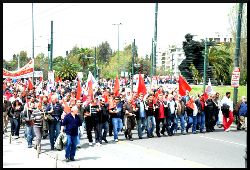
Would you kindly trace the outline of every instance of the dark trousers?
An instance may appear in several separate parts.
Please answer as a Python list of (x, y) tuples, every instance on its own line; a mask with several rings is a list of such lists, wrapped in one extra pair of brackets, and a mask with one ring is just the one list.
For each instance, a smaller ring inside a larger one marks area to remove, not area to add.
[(106, 140), (106, 138), (109, 126), (108, 128), (109, 125), (107, 120), (106, 122), (102, 123), (101, 131), (104, 130), (102, 136), (102, 140)]
[(210, 132), (214, 129), (214, 125), (216, 122), (215, 121), (215, 117), (213, 113), (211, 112), (205, 112), (205, 121), (206, 131)]
[(10, 119), (11, 125), (11, 132), (12, 136), (19, 136), (20, 124), (20, 119), (12, 118)]
[(51, 147), (51, 149), (54, 149), (54, 145), (57, 138), (59, 136), (60, 130), (61, 124), (60, 126), (60, 121), (54, 120), (53, 121), (49, 123), (49, 135)]
[(93, 127), (93, 122), (91, 118), (90, 117), (86, 117), (85, 120), (86, 125), (87, 137), (89, 141), (89, 142), (93, 142), (92, 135), (92, 130), (94, 126)]
[(101, 135), (102, 129), (102, 123), (100, 122), (94, 122), (94, 126), (95, 136), (95, 142), (98, 143), (102, 143), (102, 133)]
[(156, 134), (159, 135), (160, 135), (160, 123), (162, 123), (162, 128), (161, 133), (163, 134), (165, 132), (166, 128), (166, 118), (156, 118)]
[(135, 117), (133, 116), (128, 116), (127, 119), (127, 129), (125, 131), (125, 136), (129, 135), (128, 136), (130, 140), (132, 137), (132, 129), (134, 129), (135, 125)]
[(108, 120), (109, 126), (109, 136), (112, 136), (113, 125), (112, 122), (112, 118), (109, 118), (109, 122)]
[(177, 129), (176, 115), (175, 114), (171, 114), (166, 118), (167, 122), (167, 126), (166, 124), (167, 128), (167, 133), (169, 134), (173, 134), (175, 129)]

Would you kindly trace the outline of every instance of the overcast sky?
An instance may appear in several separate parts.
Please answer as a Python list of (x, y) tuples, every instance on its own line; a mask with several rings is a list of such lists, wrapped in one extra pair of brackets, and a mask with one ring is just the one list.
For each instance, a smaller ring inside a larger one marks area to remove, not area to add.
[[(127, 44), (132, 43), (133, 39), (138, 47), (138, 52), (141, 57), (151, 53), (151, 41), (154, 35), (155, 3), (59, 3), (34, 3), (34, 14), (35, 56), (39, 53), (43, 52), (47, 56), (48, 54), (47, 45), (50, 38), (51, 30), (51, 21), (54, 21), (54, 43), (53, 56), (65, 56), (67, 50), (71, 50), (73, 46), (84, 47), (91, 47), (98, 46), (101, 42), (108, 41), (114, 51), (118, 49), (118, 27), (111, 24), (123, 23), (120, 27), (120, 51)], [(228, 3), (158, 3), (158, 39), (157, 48), (165, 48), (169, 45), (176, 44), (181, 44), (186, 33), (190, 33), (201, 36), (216, 32), (228, 32), (230, 26), (228, 16), (230, 9), (236, 4)], [(7, 60), (11, 59), (13, 55), (18, 53), (23, 50), (28, 52), (28, 56), (32, 57), (32, 3), (3, 3), (3, 58)]]

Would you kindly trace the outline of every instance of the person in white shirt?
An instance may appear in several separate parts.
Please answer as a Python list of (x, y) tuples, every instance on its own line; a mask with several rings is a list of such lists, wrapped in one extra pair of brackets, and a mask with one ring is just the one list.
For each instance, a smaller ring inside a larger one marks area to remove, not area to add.
[[(222, 108), (223, 104), (225, 104), (229, 105), (229, 112), (228, 117), (224, 112), (223, 115), (223, 120), (224, 130), (225, 132), (229, 132), (230, 131), (230, 127), (234, 120), (233, 111), (233, 103), (230, 99), (231, 92), (230, 94), (230, 92), (226, 92), (226, 94), (221, 101), (221, 106)], [(228, 119), (229, 117), (229, 121)]]

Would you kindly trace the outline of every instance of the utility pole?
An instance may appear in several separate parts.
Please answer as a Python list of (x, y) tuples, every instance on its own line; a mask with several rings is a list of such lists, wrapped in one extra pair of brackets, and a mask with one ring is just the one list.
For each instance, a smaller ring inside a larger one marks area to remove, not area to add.
[(96, 47), (95, 47), (94, 60), (95, 69), (94, 76), (96, 80), (97, 73), (97, 69), (96, 56)]
[(132, 68), (131, 81), (132, 85), (131, 83), (131, 90), (133, 94), (133, 83), (134, 69), (134, 63), (135, 49), (135, 38), (132, 44)]
[(154, 61), (153, 63), (154, 59), (154, 41), (152, 37), (152, 48), (150, 60), (151, 64), (150, 74), (151, 78), (151, 82), (152, 82), (153, 72), (153, 68), (154, 70), (153, 66), (154, 68)]
[(50, 69), (48, 70), (52, 71), (53, 70), (52, 65), (53, 51), (53, 21), (51, 21), (51, 37), (50, 50)]
[(158, 8), (158, 3), (156, 3), (155, 6), (155, 23), (154, 38), (154, 57), (153, 61), (154, 59), (153, 64), (153, 75), (156, 75), (156, 56), (157, 42), (157, 22)]
[(206, 76), (207, 64), (207, 37), (205, 40), (205, 44), (204, 59), (204, 66), (203, 81), (203, 92), (205, 93), (206, 80)]
[[(236, 31), (237, 29), (236, 34), (236, 44), (234, 60), (234, 68), (239, 67), (239, 63), (240, 49), (241, 32), (241, 23), (243, 7), (243, 3), (239, 3), (238, 15), (237, 22)], [(233, 102), (234, 107), (235, 107), (237, 103), (238, 93), (238, 87), (234, 87), (234, 91)], [(244, 157), (245, 161), (245, 166), (247, 169), (247, 145), (246, 146), (245, 151), (246, 152)], [(246, 135), (246, 145), (247, 144), (247, 137)], [(247, 135), (247, 131), (246, 134)]]
[(33, 9), (33, 2), (32, 5), (32, 52), (33, 66), (33, 72), (32, 79), (32, 83), (34, 83), (34, 74), (35, 70), (34, 65), (34, 24)]
[[(241, 31), (241, 23), (242, 15), (243, 3), (239, 3), (238, 15), (237, 22), (236, 31), (237, 29), (236, 34), (236, 46), (235, 50), (234, 63), (234, 67), (239, 67), (239, 63), (240, 47)], [(235, 107), (237, 103), (238, 93), (238, 87), (234, 87), (234, 90), (233, 103)]]
[(118, 70), (117, 69), (118, 73), (118, 78), (119, 76), (119, 26), (123, 24), (121, 23), (117, 24), (113, 24), (113, 25), (117, 25), (118, 27), (118, 55), (117, 62), (118, 62), (117, 66)]

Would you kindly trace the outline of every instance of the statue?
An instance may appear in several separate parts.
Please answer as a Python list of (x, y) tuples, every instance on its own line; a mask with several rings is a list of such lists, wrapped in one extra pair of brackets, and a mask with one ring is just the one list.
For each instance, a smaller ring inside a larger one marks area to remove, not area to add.
[[(201, 42), (193, 40), (193, 35), (192, 35), (189, 33), (185, 35), (186, 42), (185, 40), (183, 43), (183, 49), (186, 57), (179, 66), (179, 69), (181, 73), (186, 79), (189, 83), (194, 83), (192, 71), (191, 72), (190, 66), (193, 64), (196, 69), (198, 70), (200, 78), (201, 77), (203, 77), (204, 67), (204, 57), (203, 52), (205, 48), (204, 41)], [(212, 73), (211, 68), (208, 63), (207, 66), (207, 81), (210, 77), (211, 80), (215, 80), (212, 77)]]

